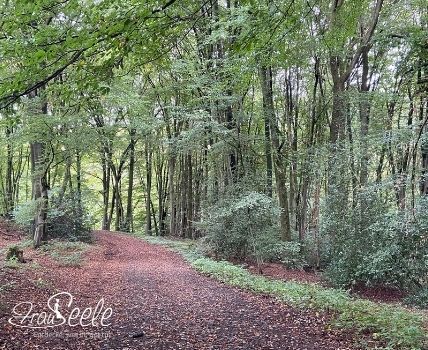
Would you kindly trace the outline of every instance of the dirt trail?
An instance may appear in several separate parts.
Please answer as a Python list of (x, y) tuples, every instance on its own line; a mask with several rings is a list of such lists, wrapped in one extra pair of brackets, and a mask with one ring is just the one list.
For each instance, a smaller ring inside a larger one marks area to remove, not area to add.
[[(178, 255), (161, 246), (153, 245), (127, 235), (103, 231), (95, 231), (97, 246), (87, 254), (84, 265), (79, 268), (56, 268), (47, 262), (26, 280), (37, 278), (50, 281), (51, 285), (44, 288), (25, 288), (10, 301), (18, 302), (36, 299), (36, 307), (46, 310), (46, 301), (54, 291), (66, 291), (72, 294), (81, 308), (95, 305), (102, 296), (107, 306), (112, 306), (113, 314), (108, 327), (88, 327), (84, 329), (60, 327), (43, 332), (31, 329), (19, 329), (6, 323), (11, 310), (3, 307), (0, 313), (0, 349), (129, 349), (242, 349), (339, 350), (352, 349), (349, 334), (327, 332), (326, 319), (321, 315), (307, 311), (297, 310), (281, 304), (270, 297), (252, 294), (220, 283), (197, 273)], [(27, 276), (21, 273), (21, 278)]]

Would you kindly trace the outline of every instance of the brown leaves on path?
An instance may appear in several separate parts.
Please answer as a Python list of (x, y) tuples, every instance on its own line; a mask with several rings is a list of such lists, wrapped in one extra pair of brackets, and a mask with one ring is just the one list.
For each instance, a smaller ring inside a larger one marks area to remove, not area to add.
[[(151, 244), (128, 235), (104, 231), (95, 231), (96, 245), (85, 254), (85, 261), (81, 267), (60, 267), (57, 262), (40, 253), (32, 251), (30, 255), (34, 261), (40, 264), (39, 268), (14, 271), (1, 268), (0, 281), (14, 279), (13, 288), (0, 292), (0, 349), (129, 349), (242, 349), (337, 350), (354, 349), (350, 333), (329, 331), (327, 316), (310, 311), (298, 310), (280, 303), (272, 298), (247, 292), (220, 283), (196, 272), (178, 255), (161, 246)], [(106, 306), (112, 307), (111, 325), (106, 327), (76, 327), (62, 326), (43, 332), (31, 329), (21, 329), (11, 325), (7, 322), (14, 304), (24, 301), (33, 301), (36, 310), (46, 310), (46, 300), (57, 291), (67, 291), (74, 296), (76, 305), (83, 309), (95, 305), (100, 298), (104, 298)]]

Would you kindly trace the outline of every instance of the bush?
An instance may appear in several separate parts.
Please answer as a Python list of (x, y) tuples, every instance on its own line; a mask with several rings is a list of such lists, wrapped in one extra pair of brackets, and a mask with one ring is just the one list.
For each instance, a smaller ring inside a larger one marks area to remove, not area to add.
[(75, 193), (70, 193), (61, 198), (54, 194), (52, 195), (48, 212), (48, 234), (49, 238), (57, 238), (66, 239), (72, 241), (90, 241), (90, 235), (92, 224), (92, 218), (84, 208), (79, 204), (78, 195)]
[(299, 242), (277, 242), (272, 248), (271, 260), (279, 261), (289, 268), (300, 269), (307, 265), (307, 264), (301, 253), (302, 247)]
[(25, 202), (15, 208), (13, 214), (14, 221), (21, 226), (27, 229), (30, 229), (31, 225), (31, 223), (34, 219), (35, 215), (36, 215), (39, 204), (39, 201), (35, 200), (32, 200)]
[[(55, 189), (50, 192), (49, 206), (47, 216), (47, 238), (60, 238), (73, 241), (81, 240), (82, 241), (89, 241), (91, 229), (93, 222), (92, 218), (83, 206), (79, 205), (77, 194), (73, 193), (66, 194), (61, 198)], [(21, 226), (29, 230), (37, 212), (39, 204), (39, 200), (30, 200), (17, 207), (14, 211), (14, 220)]]
[(388, 209), (382, 202), (379, 194), (372, 190), (360, 195), (357, 205), (353, 207), (342, 208), (342, 216), (334, 211), (325, 214), (321, 228), (322, 234), (333, 239), (327, 275), (335, 285), (348, 286), (356, 283), (375, 284), (383, 284), (408, 290), (415, 290), (427, 285), (428, 258), (428, 217), (426, 213), (428, 209), (428, 199), (421, 199), (414, 210), (396, 210)]
[(426, 286), (416, 291), (407, 297), (405, 298), (404, 302), (408, 305), (415, 306), (422, 309), (428, 309), (428, 286)]
[(330, 257), (331, 247), (331, 241), (329, 236), (325, 235), (321, 236), (317, 230), (318, 229), (310, 229), (304, 237), (301, 246), (301, 252), (307, 265), (314, 268), (319, 268), (327, 266)]
[(277, 259), (281, 258), (285, 250), (285, 246), (281, 246), (278, 225), (280, 210), (270, 197), (258, 192), (246, 192), (238, 193), (231, 191), (232, 193), (227, 194), (223, 199), (203, 211), (205, 214), (198, 226), (207, 234), (203, 240), (205, 248), (205, 252), (210, 251), (217, 256), (223, 258), (234, 258), (241, 259), (250, 258), (259, 261)]

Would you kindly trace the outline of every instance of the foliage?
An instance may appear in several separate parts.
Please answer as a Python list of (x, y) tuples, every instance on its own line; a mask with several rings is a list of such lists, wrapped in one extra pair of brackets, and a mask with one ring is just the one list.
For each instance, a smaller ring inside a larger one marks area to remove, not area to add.
[[(48, 234), (50, 238), (61, 238), (71, 240), (77, 240), (90, 241), (90, 233), (92, 229), (93, 221), (92, 217), (86, 209), (82, 205), (77, 193), (68, 193), (61, 196), (58, 191), (55, 189), (51, 191), (52, 197), (49, 203), (48, 218), (47, 224), (48, 230)], [(40, 199), (38, 200), (30, 200), (18, 206), (14, 211), (14, 218), (17, 223), (29, 229), (34, 218), (38, 210)]]
[(83, 253), (88, 249), (88, 244), (81, 242), (74, 242), (57, 240), (53, 240), (41, 246), (43, 251), (53, 257), (61, 266), (70, 267), (77, 267), (81, 265), (83, 257)]
[(9, 259), (8, 259), (4, 262), (4, 266), (8, 268), (15, 269), (19, 269), (22, 265), (19, 261), (17, 257), (14, 256)]
[(285, 265), (286, 267), (296, 269), (301, 269), (308, 264), (302, 254), (302, 247), (301, 243), (297, 242), (285, 242), (281, 241), (277, 242), (272, 246), (270, 254), (270, 260), (274, 261), (278, 261)]
[(415, 291), (411, 294), (405, 298), (404, 302), (408, 305), (412, 305), (422, 309), (428, 309), (428, 287), (426, 286)]
[(16, 207), (13, 213), (14, 221), (23, 227), (29, 229), (31, 224), (37, 212), (40, 200), (30, 200), (28, 201), (23, 203)]
[(50, 207), (48, 214), (48, 234), (50, 238), (59, 238), (74, 241), (91, 241), (92, 220), (91, 216), (84, 208), (79, 200), (77, 193), (69, 193), (61, 197), (54, 195), (51, 200)]
[(225, 194), (224, 198), (215, 204), (204, 209), (205, 215), (198, 226), (205, 232), (204, 242), (208, 248), (216, 255), (223, 258), (236, 258), (240, 259), (251, 258), (258, 260), (269, 260), (277, 258), (286, 251), (281, 245), (278, 233), (279, 208), (275, 205), (272, 199), (261, 193), (248, 191), (249, 192), (237, 193), (233, 190)]
[(321, 234), (328, 237), (333, 237), (334, 242), (330, 254), (327, 274), (336, 285), (347, 286), (361, 282), (369, 284), (385, 284), (411, 290), (427, 284), (427, 256), (428, 248), (427, 241), (428, 223), (426, 215), (428, 208), (426, 199), (422, 199), (414, 210), (394, 210), (386, 208), (383, 203), (377, 188), (372, 189), (360, 195), (357, 205), (345, 207), (341, 207), (342, 215), (337, 215), (336, 211), (331, 211), (323, 216), (324, 221), (322, 225)]

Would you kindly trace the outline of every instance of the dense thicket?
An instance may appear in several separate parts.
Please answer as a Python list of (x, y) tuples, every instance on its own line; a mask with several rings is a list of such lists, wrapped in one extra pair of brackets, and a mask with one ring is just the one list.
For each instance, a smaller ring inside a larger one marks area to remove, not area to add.
[(116, 1), (40, 0), (31, 2), (6, 0), (0, 1), (0, 160), (0, 212), (31, 225), (36, 247), (51, 234), (75, 236), (88, 231), (88, 213), (93, 217), (93, 226), (124, 231), (144, 230), (148, 234), (204, 238), (205, 248), (217, 256), (282, 260), (288, 264), (326, 269), (331, 279), (342, 286), (360, 282), (389, 284), (419, 290), (426, 288), (428, 265), (428, 100), (428, 7), (424, 0), (387, 1), (382, 0), (264, 1)]

